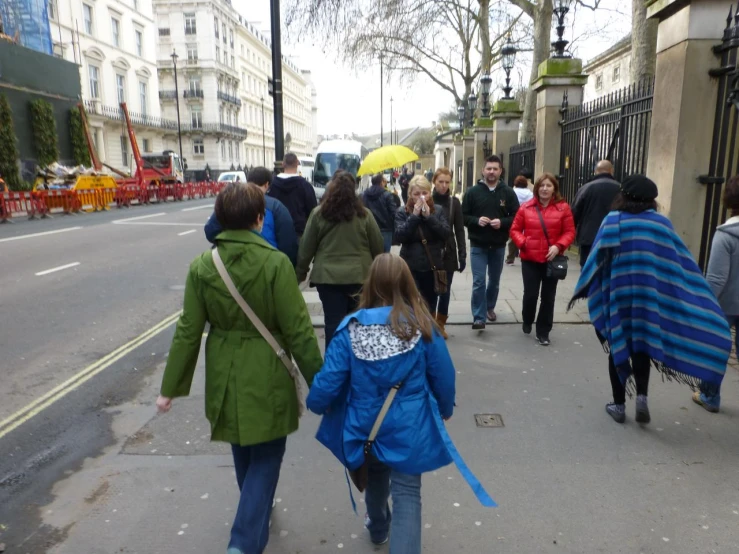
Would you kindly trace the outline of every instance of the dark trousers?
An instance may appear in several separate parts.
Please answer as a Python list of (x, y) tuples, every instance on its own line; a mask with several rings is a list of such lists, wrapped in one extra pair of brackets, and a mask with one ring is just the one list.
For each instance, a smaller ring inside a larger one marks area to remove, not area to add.
[(437, 302), (438, 296), (435, 291), (434, 282), (434, 272), (430, 270), (428, 271), (411, 271), (420, 293), (426, 302), (429, 310), (433, 315)]
[[(554, 309), (558, 280), (546, 277), (547, 263), (540, 263), (523, 260), (521, 265), (524, 288), (522, 316), (524, 324), (532, 325), (536, 316), (536, 337), (548, 337), (553, 325)], [(537, 303), (541, 296), (541, 302), (537, 318), (536, 313)]]
[(336, 330), (343, 319), (352, 312), (356, 311), (358, 303), (358, 296), (362, 286), (361, 284), (338, 285), (328, 284), (317, 284), (316, 287), (322, 304), (324, 315), (325, 337), (325, 345), (326, 351)]
[(266, 547), (269, 536), (269, 523), (274, 495), (279, 478), (281, 466), (286, 446), (286, 437), (269, 442), (248, 446), (231, 445), (237, 481), (241, 494), (231, 533), (229, 548), (237, 548), (245, 554), (261, 554)]
[(580, 264), (581, 268), (584, 267), (591, 250), (592, 245), (580, 245), (579, 248)]
[[(650, 372), (650, 365), (651, 361), (648, 354), (640, 353), (636, 353), (631, 356), (631, 362), (634, 380), (636, 385), (637, 395), (648, 395), (648, 387)], [(625, 387), (621, 382), (616, 370), (613, 358), (609, 353), (609, 375), (612, 387), (614, 402), (616, 404), (624, 404), (626, 396)]]
[[(453, 271), (447, 271), (448, 285), (448, 291), (444, 294), (438, 295), (438, 307), (436, 312), (441, 315), (448, 315), (449, 306), (451, 295), (451, 289), (453, 277), (455, 272)], [(433, 316), (434, 310), (431, 310)]]

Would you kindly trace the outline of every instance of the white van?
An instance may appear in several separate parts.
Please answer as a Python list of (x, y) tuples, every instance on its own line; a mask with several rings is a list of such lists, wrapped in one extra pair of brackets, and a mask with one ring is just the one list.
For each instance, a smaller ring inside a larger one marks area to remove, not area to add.
[(247, 181), (246, 173), (243, 171), (228, 171), (220, 174), (217, 181), (220, 182), (234, 182), (238, 181), (241, 182), (246, 183)]
[(308, 182), (312, 184), (313, 182), (314, 164), (315, 166), (314, 158), (302, 156), (297, 159), (299, 159), (299, 172), (301, 176), (305, 178)]
[[(320, 201), (327, 184), (336, 170), (341, 169), (349, 171), (355, 178), (363, 159), (367, 156), (367, 150), (360, 142), (352, 140), (325, 140), (318, 147), (313, 175), (313, 183), (316, 196)], [(363, 176), (358, 185), (358, 192), (362, 192), (369, 186), (370, 180), (369, 176)]]

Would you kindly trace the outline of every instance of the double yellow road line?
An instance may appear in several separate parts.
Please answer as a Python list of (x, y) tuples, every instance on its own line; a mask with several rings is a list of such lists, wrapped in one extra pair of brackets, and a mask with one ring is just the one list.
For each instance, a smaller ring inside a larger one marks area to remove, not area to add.
[(182, 312), (178, 311), (143, 333), (79, 372), (67, 380), (0, 422), (0, 439), (50, 406), (74, 390), (78, 388), (87, 381), (168, 328), (179, 318)]

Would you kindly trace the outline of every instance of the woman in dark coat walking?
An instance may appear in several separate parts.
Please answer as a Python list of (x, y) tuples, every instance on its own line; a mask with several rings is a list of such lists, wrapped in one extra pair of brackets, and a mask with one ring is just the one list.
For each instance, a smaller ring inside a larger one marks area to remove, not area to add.
[[(401, 245), (400, 255), (409, 266), (421, 294), (429, 306), (429, 310), (433, 312), (437, 304), (438, 298), (435, 288), (434, 268), (442, 269), (446, 242), (450, 235), (450, 227), (441, 207), (434, 204), (432, 197), (432, 186), (424, 176), (418, 175), (409, 182), (408, 201), (405, 207), (398, 210), (395, 217), (395, 238)], [(425, 238), (426, 245), (422, 244)]]
[(440, 328), (443, 338), (448, 338), (445, 327), (447, 321), (453, 276), (456, 271), (463, 272), (466, 266), (466, 259), (467, 255), (463, 213), (461, 203), (451, 192), (450, 187), (452, 180), (451, 170), (443, 166), (435, 172), (432, 182), (434, 186), (433, 197), (434, 204), (441, 207), (445, 216), (449, 222), (450, 232), (444, 253), (443, 268), (447, 271), (448, 285), (448, 291), (444, 294), (439, 295), (437, 310), (431, 309)]

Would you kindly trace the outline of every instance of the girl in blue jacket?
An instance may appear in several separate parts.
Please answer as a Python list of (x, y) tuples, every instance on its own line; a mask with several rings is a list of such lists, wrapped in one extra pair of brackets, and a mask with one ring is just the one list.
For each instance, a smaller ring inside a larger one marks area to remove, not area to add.
[[(364, 447), (387, 395), (394, 386), (401, 384), (372, 445), (369, 456), (369, 476), (365, 497), (367, 510), (366, 523), (372, 542), (377, 545), (387, 543), (392, 520), (393, 537), (389, 554), (421, 554), (421, 474), (449, 464), (453, 460), (445, 441), (446, 433), (443, 422), (452, 416), (455, 396), (455, 370), (445, 343), (416, 286), (407, 264), (397, 255), (382, 254), (374, 260), (361, 294), (359, 311), (348, 316), (339, 326), (328, 349), (322, 370), (315, 378), (307, 400), (308, 409), (324, 417), (316, 437), (348, 468), (356, 469), (365, 461)], [(388, 502), (390, 494), (393, 498), (392, 518)]]

